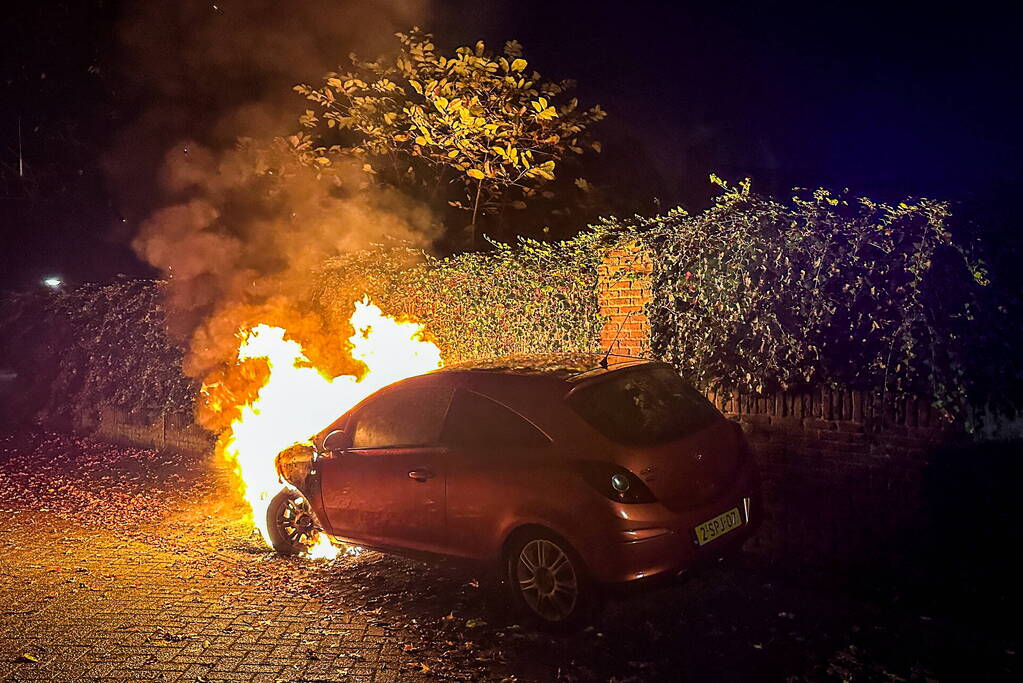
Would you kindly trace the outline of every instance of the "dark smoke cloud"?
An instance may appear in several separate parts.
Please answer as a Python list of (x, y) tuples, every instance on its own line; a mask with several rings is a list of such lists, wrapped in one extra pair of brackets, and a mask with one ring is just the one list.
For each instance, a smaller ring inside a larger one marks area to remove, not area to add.
[(329, 367), (334, 367), (331, 348), (339, 346), (336, 331), (300, 303), (310, 270), (325, 258), (390, 237), (427, 247), (437, 235), (432, 215), (400, 194), (368, 187), (360, 168), (311, 169), (298, 164), (287, 150), (305, 101), (291, 89), (298, 82), (313, 82), (346, 62), (350, 51), (373, 58), (396, 45), (393, 33), (426, 20), (427, 0), (140, 0), (129, 5), (119, 31), (131, 67), (129, 96), (135, 99), (137, 112), (106, 161), (109, 175), (134, 232), (132, 243), (138, 255), (162, 272), (169, 281), (166, 308), (173, 333), (190, 342), (186, 370), (192, 377), (221, 379), (234, 357), (237, 329), (260, 322), (285, 326)]
[(120, 26), (127, 91), (123, 96), (136, 98), (136, 117), (122, 134), (122, 146), (114, 160), (124, 166), (111, 169), (128, 178), (142, 160), (138, 152), (163, 153), (167, 142), (188, 138), (219, 148), (231, 145), (236, 138), (284, 134), (293, 123), (296, 99), (290, 88), (297, 82), (312, 82), (345, 61), (352, 50), (370, 58), (392, 48), (393, 33), (425, 20), (428, 0), (128, 0)]
[[(219, 363), (230, 358), (238, 343), (233, 334), (241, 327), (261, 322), (282, 325), (293, 331), (307, 324), (298, 318), (313, 315), (302, 308), (312, 269), (330, 256), (367, 247), (384, 238), (425, 246), (439, 233), (430, 212), (398, 192), (371, 187), (357, 164), (315, 170), (299, 163), (289, 152), (287, 139), (268, 142), (244, 141), (231, 150), (216, 152), (192, 143), (179, 144), (168, 153), (162, 170), (162, 186), (169, 195), (181, 199), (157, 210), (144, 222), (132, 245), (140, 256), (169, 276), (167, 310), (172, 333), (192, 340), (186, 371), (199, 378)], [(295, 335), (306, 344), (317, 345), (317, 340)]]
[(130, 231), (161, 202), (156, 172), (170, 146), (180, 140), (195, 140), (216, 150), (229, 149), (239, 137), (265, 138), (289, 133), (302, 102), (290, 88), (298, 82), (313, 82), (346, 61), (349, 51), (371, 56), (389, 50), (395, 32), (427, 19), (427, 0), (127, 0), (118, 31), (122, 46), (119, 101), (123, 112), (117, 143), (103, 161), (111, 187), (127, 220), (123, 230)]

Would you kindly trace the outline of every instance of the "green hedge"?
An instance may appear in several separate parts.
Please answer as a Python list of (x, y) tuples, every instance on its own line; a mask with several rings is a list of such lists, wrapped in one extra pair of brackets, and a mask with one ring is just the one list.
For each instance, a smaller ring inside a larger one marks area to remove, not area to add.
[(653, 301), (649, 308), (652, 353), (676, 366), (682, 374), (699, 386), (755, 392), (822, 384), (931, 396), (939, 407), (954, 409), (966, 401), (968, 341), (979, 333), (976, 316), (978, 292), (986, 283), (985, 272), (954, 243), (948, 227), (948, 205), (924, 199), (892, 205), (834, 195), (822, 189), (783, 202), (751, 193), (748, 181), (734, 188), (715, 178), (723, 191), (711, 208), (695, 216), (678, 209), (660, 217), (604, 222), (605, 230), (636, 233), (654, 256)]
[(449, 362), (515, 353), (597, 350), (601, 322), (597, 300), (597, 267), (601, 258), (601, 245), (609, 239), (604, 230), (590, 230), (566, 242), (548, 243), (522, 239), (515, 246), (494, 243), (489, 251), (461, 254), (441, 259), (413, 250), (389, 246), (332, 259), (319, 269), (314, 297), (333, 322), (346, 321), (353, 310), (353, 302), (367, 293), (389, 314), (402, 313), (422, 322)]
[[(712, 208), (694, 216), (677, 209), (659, 217), (605, 220), (571, 240), (552, 244), (528, 240), (441, 259), (393, 244), (335, 258), (313, 269), (304, 306), (324, 317), (343, 340), (352, 332), (346, 325), (355, 301), (368, 293), (388, 314), (403, 314), (422, 322), (449, 362), (514, 353), (598, 350), (602, 321), (597, 302), (598, 268), (605, 250), (624, 241), (640, 241), (654, 260), (651, 349), (698, 386), (754, 392), (821, 384), (927, 395), (950, 411), (1000, 390), (978, 384), (1003, 328), (980, 321), (980, 303), (997, 299), (983, 290), (985, 274), (950, 237), (947, 205), (925, 199), (892, 205), (833, 195), (821, 189), (783, 202), (753, 194), (745, 182), (735, 189), (719, 181), (724, 190)], [(104, 286), (87, 285), (67, 292), (38, 292), (10, 295), (0, 300), (0, 337), (5, 366), (18, 370), (18, 386), (6, 396), (7, 411), (87, 424), (100, 403), (112, 403), (137, 411), (191, 411), (198, 386), (181, 373), (182, 349), (167, 337), (158, 282), (126, 281)]]
[(85, 285), (65, 291), (39, 291), (7, 294), (0, 299), (0, 351), (4, 360), (0, 365), (13, 369), (18, 376), (3, 398), (7, 418), (78, 427), (96, 422), (98, 407), (104, 403), (121, 406), (133, 411), (154, 413), (191, 411), (198, 386), (181, 373), (182, 348), (168, 337), (161, 304), (160, 283), (133, 279), (106, 285)]

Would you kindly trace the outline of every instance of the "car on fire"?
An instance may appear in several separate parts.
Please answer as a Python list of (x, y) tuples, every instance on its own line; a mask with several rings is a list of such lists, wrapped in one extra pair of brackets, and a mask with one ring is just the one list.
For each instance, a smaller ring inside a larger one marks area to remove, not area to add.
[(540, 356), (517, 356), (459, 364), (394, 383), (369, 396), (312, 439), (313, 448), (287, 450), (277, 458), (278, 472), (290, 486), (275, 497), (268, 509), (268, 527), (274, 549), (286, 555), (306, 551), (320, 529), (339, 540), (386, 551), (465, 558), (498, 564), (516, 605), (541, 626), (577, 625), (599, 604), (607, 586), (674, 574), (736, 552), (759, 523), (759, 486), (753, 460), (740, 426), (724, 417), (702, 394), (685, 384), (671, 366), (659, 362), (595, 354), (560, 354)]

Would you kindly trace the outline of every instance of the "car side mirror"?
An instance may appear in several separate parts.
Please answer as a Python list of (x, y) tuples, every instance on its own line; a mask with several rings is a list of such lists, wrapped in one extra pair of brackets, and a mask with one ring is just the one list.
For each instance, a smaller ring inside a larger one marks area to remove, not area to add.
[(342, 430), (333, 430), (323, 440), (322, 445), (324, 451), (329, 452), (341, 450), (345, 447), (345, 432)]

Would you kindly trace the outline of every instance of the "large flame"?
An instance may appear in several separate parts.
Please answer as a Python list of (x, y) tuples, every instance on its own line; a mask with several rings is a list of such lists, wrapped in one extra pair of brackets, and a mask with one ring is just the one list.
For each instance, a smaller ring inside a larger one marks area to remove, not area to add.
[[(352, 356), (368, 368), (361, 378), (345, 374), (329, 380), (312, 366), (299, 343), (285, 338), (286, 329), (262, 324), (240, 332), (239, 361), (254, 358), (265, 358), (271, 372), (254, 401), (242, 407), (221, 443), (221, 450), (239, 476), (242, 495), (250, 507), (254, 526), (267, 540), (266, 509), (271, 499), (282, 487), (273, 462), (278, 453), (297, 443), (307, 443), (309, 438), (371, 393), (396, 381), (442, 367), (441, 353), (436, 345), (423, 339), (423, 326), (412, 322), (402, 322), (386, 315), (366, 297), (357, 303), (351, 320), (355, 333), (350, 339)], [(332, 557), (335, 551), (327, 538), (322, 534), (310, 552), (311, 556)]]

